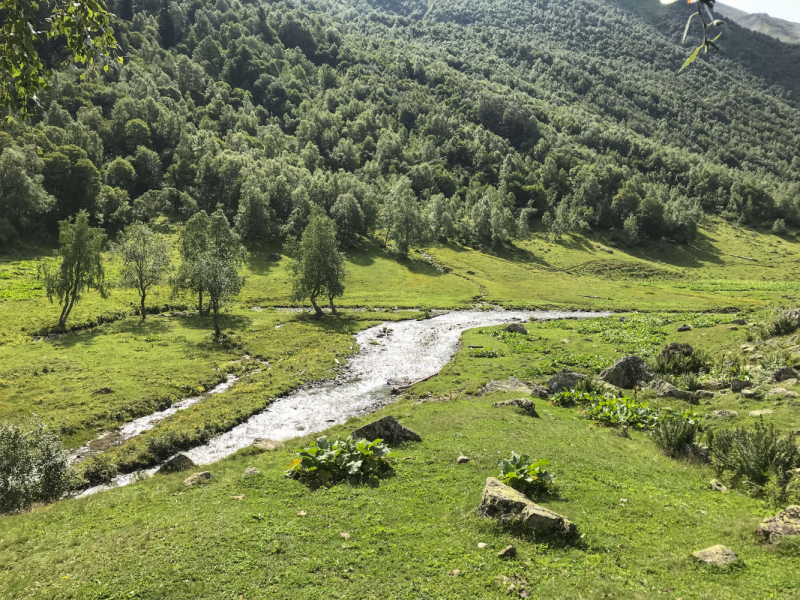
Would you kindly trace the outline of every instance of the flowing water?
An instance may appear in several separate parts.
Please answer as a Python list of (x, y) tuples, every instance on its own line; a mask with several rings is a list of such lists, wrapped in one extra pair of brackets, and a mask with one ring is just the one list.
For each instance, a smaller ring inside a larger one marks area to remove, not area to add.
[[(538, 319), (586, 318), (604, 316), (609, 313), (542, 311), (472, 311), (449, 312), (427, 320), (387, 323), (362, 331), (355, 336), (360, 349), (335, 380), (297, 390), (286, 396), (275, 400), (263, 411), (253, 416), (246, 422), (198, 447), (184, 453), (197, 464), (202, 465), (218, 461), (262, 438), (280, 441), (325, 430), (333, 425), (344, 423), (351, 417), (368, 414), (392, 402), (395, 398), (391, 393), (393, 387), (408, 385), (434, 375), (451, 360), (458, 349), (461, 333), (471, 328)], [(126, 484), (134, 480), (136, 475), (121, 475), (109, 485), (89, 489), (86, 494)]]

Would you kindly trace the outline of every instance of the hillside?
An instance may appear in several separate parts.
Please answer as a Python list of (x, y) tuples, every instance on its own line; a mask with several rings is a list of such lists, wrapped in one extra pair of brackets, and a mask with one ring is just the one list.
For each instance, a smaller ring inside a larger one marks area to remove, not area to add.
[(773, 17), (764, 13), (756, 13), (752, 14), (717, 2), (716, 10), (719, 14), (732, 20), (741, 26), (751, 30), (780, 40), (787, 43), (794, 44), (800, 43), (800, 24)]

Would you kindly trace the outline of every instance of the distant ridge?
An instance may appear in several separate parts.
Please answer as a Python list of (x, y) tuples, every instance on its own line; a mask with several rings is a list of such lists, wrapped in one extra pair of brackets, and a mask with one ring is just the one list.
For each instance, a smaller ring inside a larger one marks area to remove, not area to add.
[(733, 7), (717, 3), (715, 9), (719, 14), (734, 21), (741, 26), (754, 31), (759, 32), (787, 43), (800, 44), (800, 24), (776, 18), (764, 13), (751, 14)]

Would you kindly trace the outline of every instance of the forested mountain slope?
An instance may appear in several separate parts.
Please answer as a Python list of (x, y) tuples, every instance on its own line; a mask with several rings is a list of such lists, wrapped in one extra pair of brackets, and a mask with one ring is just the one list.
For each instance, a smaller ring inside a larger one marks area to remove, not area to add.
[(116, 0), (114, 25), (126, 59), (124, 67), (83, 83), (74, 71), (59, 72), (36, 120), (1, 133), (0, 244), (12, 247), (22, 236), (85, 209), (112, 234), (132, 220), (172, 213), (180, 218), (221, 205), (246, 239), (275, 241), (301, 234), (314, 205), (322, 206), (336, 221), (343, 244), (380, 229), (399, 251), (440, 237), (488, 247), (525, 235), (530, 228), (547, 227), (556, 235), (591, 228), (611, 228), (625, 244), (662, 239), (691, 241), (704, 211), (742, 224), (800, 224), (800, 114), (796, 102), (800, 50), (734, 26), (724, 33), (723, 49), (678, 72), (692, 46), (678, 44), (688, 8), (622, 0), (514, 0), (364, 1), (241, 2), (237, 0)]
[(796, 44), (800, 43), (800, 24), (773, 17), (768, 14), (762, 13), (757, 13), (751, 14), (726, 5), (717, 4), (716, 7), (718, 13), (724, 17), (729, 19), (746, 28), (780, 40), (789, 43)]

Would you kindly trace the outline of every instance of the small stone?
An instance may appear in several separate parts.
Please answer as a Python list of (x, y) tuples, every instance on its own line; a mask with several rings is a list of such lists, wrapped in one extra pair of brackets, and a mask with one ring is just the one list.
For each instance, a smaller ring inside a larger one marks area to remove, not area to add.
[(297, 514), (297, 516), (303, 517), (308, 515), (307, 514), (306, 511), (298, 511)]
[(775, 414), (774, 410), (768, 409), (764, 409), (762, 410), (758, 410), (749, 412), (749, 416), (752, 417), (758, 418), (769, 415)]
[(796, 398), (799, 396), (796, 392), (788, 390), (782, 387), (777, 387), (772, 389), (768, 392), (768, 396), (780, 396), (784, 398)]
[(729, 548), (722, 545), (716, 545), (700, 551), (692, 553), (696, 558), (707, 565), (723, 567), (728, 565), (736, 561), (739, 557)]
[(755, 390), (749, 388), (741, 391), (741, 397), (747, 399), (756, 399), (759, 395), (759, 393)]
[(738, 331), (739, 328), (736, 326), (732, 326), (731, 325), (730, 330), (734, 331)]
[(259, 475), (261, 471), (251, 466), (247, 467), (244, 473), (244, 476), (252, 476)]
[(731, 390), (735, 393), (738, 393), (745, 389), (750, 383), (739, 379), (732, 379), (730, 383)]
[(256, 438), (251, 445), (254, 448), (262, 450), (266, 452), (274, 451), (282, 446), (282, 443), (271, 439), (265, 438)]
[(498, 553), (498, 557), (502, 559), (512, 558), (516, 556), (517, 552), (516, 548), (510, 545), (505, 548)]
[(467, 463), (471, 460), (469, 458), (463, 455), (460, 455), (456, 460), (457, 465), (458, 464), (462, 464)]
[(482, 542), (480, 543), (478, 543), (477, 546), (479, 549), (483, 549), (487, 547), (487, 544)]
[(341, 532), (340, 535), (340, 537), (346, 540), (349, 540), (351, 536), (350, 535), (348, 532)]
[(684, 323), (684, 324), (678, 327), (676, 331), (679, 332), (687, 332), (692, 330), (692, 327), (688, 324)]
[(539, 418), (534, 402), (530, 400), (522, 398), (516, 399), (499, 402), (493, 404), (494, 407), (515, 406), (519, 407), (532, 417)]
[(727, 493), (727, 487), (720, 483), (717, 479), (713, 479), (710, 483), (710, 486), (712, 490), (722, 493)]
[(742, 326), (747, 324), (746, 320), (744, 319), (735, 319), (731, 321), (732, 326), (733, 325), (738, 325)]
[(459, 576), (461, 573), (462, 572), (458, 569), (453, 569), (449, 574), (450, 576), (455, 577)]
[(739, 416), (739, 414), (737, 411), (729, 410), (718, 410), (713, 412), (713, 416), (716, 418), (726, 420), (735, 418)]
[(208, 481), (212, 479), (211, 472), (204, 472), (196, 473), (188, 477), (184, 481), (184, 485), (187, 487), (191, 487), (197, 484), (203, 483)]
[(695, 392), (695, 394), (698, 398), (712, 398), (716, 396), (715, 392), (707, 390), (699, 390)]
[(247, 496), (243, 495), (232, 495), (231, 497), (232, 499), (241, 500), (245, 498)]

